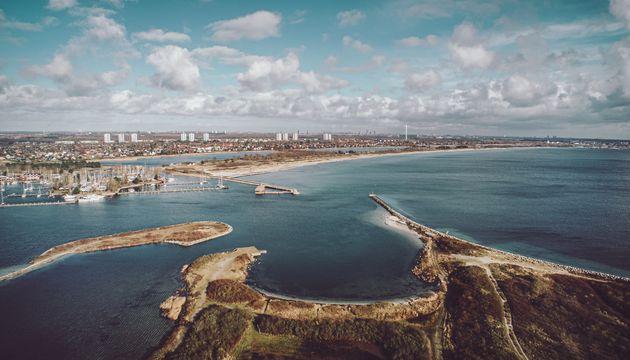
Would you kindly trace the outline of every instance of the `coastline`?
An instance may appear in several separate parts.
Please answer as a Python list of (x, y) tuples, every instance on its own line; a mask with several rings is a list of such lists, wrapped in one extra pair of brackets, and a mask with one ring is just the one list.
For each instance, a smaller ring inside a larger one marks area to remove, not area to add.
[[(58, 245), (47, 250), (32, 260), (25, 266), (0, 276), (0, 282), (11, 280), (56, 262), (69, 255), (119, 249), (152, 244), (164, 243), (187, 247), (227, 235), (233, 231), (232, 226), (220, 222), (204, 221), (186, 223), (139, 230), (91, 238), (80, 239)], [(180, 238), (185, 231), (195, 234), (185, 240)]]
[(309, 160), (303, 160), (265, 165), (257, 165), (249, 166), (238, 169), (232, 169), (210, 172), (205, 169), (203, 173), (195, 172), (185, 173), (180, 171), (166, 170), (186, 176), (204, 177), (209, 175), (216, 176), (220, 176), (233, 177), (237, 178), (277, 172), (308, 166), (340, 162), (354, 160), (360, 160), (396, 156), (405, 156), (423, 154), (432, 154), (455, 153), (478, 151), (509, 150), (548, 149), (557, 147), (535, 147), (530, 146), (526, 147), (499, 147), (477, 148), (449, 149), (424, 150), (412, 151), (390, 152), (349, 155), (340, 157)]

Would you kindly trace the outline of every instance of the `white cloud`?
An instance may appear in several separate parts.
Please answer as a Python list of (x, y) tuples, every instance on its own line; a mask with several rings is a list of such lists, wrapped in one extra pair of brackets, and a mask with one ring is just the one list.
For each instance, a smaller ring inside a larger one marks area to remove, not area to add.
[(626, 27), (630, 28), (630, 0), (611, 0), (610, 3), (609, 9), (612, 15), (613, 15), (626, 23)]
[(53, 26), (58, 24), (58, 19), (54, 17), (45, 17), (40, 21), (36, 23), (32, 23), (19, 21), (7, 18), (3, 10), (0, 8), (0, 27), (5, 28), (24, 31), (38, 32), (43, 30), (46, 27)]
[(423, 38), (412, 36), (397, 40), (397, 44), (407, 47), (428, 46), (433, 46), (437, 44), (439, 40), (437, 36), (430, 34)]
[(338, 13), (337, 16), (338, 23), (340, 27), (345, 27), (354, 26), (358, 24), (366, 19), (365, 13), (356, 9), (344, 11)]
[(49, 64), (31, 66), (25, 69), (25, 72), (30, 75), (40, 76), (48, 78), (61, 85), (65, 92), (71, 96), (84, 96), (94, 91), (107, 89), (107, 87), (117, 85), (126, 79), (130, 72), (130, 68), (127, 64), (123, 64), (116, 70), (107, 71), (99, 73), (75, 74), (75, 70), (72, 63), (66, 54), (62, 53), (57, 53)]
[(156, 28), (141, 32), (137, 32), (132, 35), (134, 39), (151, 42), (187, 42), (191, 40), (187, 34), (176, 32), (170, 32), (159, 29), (154, 29)]
[(251, 63), (246, 72), (237, 74), (237, 79), (244, 88), (253, 91), (263, 91), (277, 88), (288, 83), (295, 83), (300, 85), (308, 92), (325, 92), (332, 89), (338, 89), (348, 85), (347, 81), (338, 79), (328, 76), (318, 74), (311, 71), (307, 72), (300, 71), (300, 62), (298, 57), (295, 53), (291, 52), (285, 58), (275, 59), (260, 57)]
[(371, 46), (351, 37), (346, 35), (342, 38), (342, 42), (344, 46), (353, 48), (354, 49), (362, 53), (367, 53), (372, 51), (373, 50)]
[(199, 68), (192, 58), (190, 53), (187, 49), (173, 45), (166, 46), (157, 48), (147, 57), (146, 61), (155, 68), (155, 73), (151, 78), (152, 84), (158, 87), (162, 87), (174, 90), (193, 90), (198, 88), (200, 79)]
[(126, 31), (124, 26), (118, 23), (114, 20), (104, 15), (99, 15), (95, 16), (89, 16), (87, 20), (87, 26), (88, 28), (86, 32), (87, 35), (102, 41), (107, 40), (117, 40), (124, 39)]
[(38, 65), (27, 68), (27, 72), (35, 75), (47, 77), (57, 81), (62, 81), (69, 78), (72, 75), (73, 67), (70, 61), (65, 54), (56, 54), (53, 58), (51, 62), (45, 65)]
[(495, 54), (491, 51), (487, 50), (477, 35), (477, 30), (471, 23), (463, 22), (455, 28), (449, 44), (449, 49), (454, 60), (463, 68), (488, 68), (494, 62)]
[(556, 85), (544, 86), (521, 75), (512, 75), (503, 82), (502, 93), (503, 99), (509, 102), (512, 106), (521, 107), (537, 106), (544, 97), (556, 92)]
[(75, 0), (49, 0), (48, 5), (47, 7), (52, 10), (56, 11), (65, 9), (73, 7), (77, 5), (77, 1)]
[(225, 42), (243, 39), (259, 40), (271, 37), (277, 37), (280, 33), (279, 27), (283, 17), (279, 14), (267, 11), (258, 11), (235, 19), (218, 21), (210, 24), (206, 27), (212, 31), (211, 39), (220, 42)]
[(430, 70), (422, 73), (415, 73), (410, 75), (405, 81), (405, 86), (408, 90), (412, 91), (419, 92), (429, 89), (441, 83), (442, 79), (439, 73), (434, 70)]

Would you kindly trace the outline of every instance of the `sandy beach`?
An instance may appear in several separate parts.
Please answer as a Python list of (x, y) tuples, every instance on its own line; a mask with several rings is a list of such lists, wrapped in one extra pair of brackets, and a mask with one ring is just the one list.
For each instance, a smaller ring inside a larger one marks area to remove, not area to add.
[(462, 152), (504, 150), (516, 150), (537, 149), (542, 147), (498, 147), (494, 148), (485, 148), (445, 149), (413, 151), (375, 153), (363, 154), (351, 154), (343, 156), (329, 157), (322, 156), (322, 159), (313, 159), (292, 161), (268, 164), (256, 164), (248, 166), (240, 166), (234, 169), (216, 170), (205, 169), (203, 166), (197, 165), (176, 166), (167, 168), (167, 171), (174, 172), (189, 176), (209, 176), (242, 177), (289, 170), (306, 166), (356, 160), (370, 159), (395, 156), (406, 156), (424, 154), (458, 153)]

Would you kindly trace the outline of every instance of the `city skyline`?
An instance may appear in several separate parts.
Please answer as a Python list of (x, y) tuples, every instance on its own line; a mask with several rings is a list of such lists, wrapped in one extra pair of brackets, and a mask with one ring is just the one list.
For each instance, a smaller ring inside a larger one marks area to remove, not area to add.
[(407, 124), (409, 134), (548, 136), (630, 139), (630, 4), (629, 0), (569, 2), (445, 1), (439, 3), (416, 1), (321, 3), (317, 5), (286, 2), (254, 2), (192, 1), (184, 3), (111, 0), (53, 0), (6, 3), (0, 6), (0, 131), (108, 131), (115, 132), (218, 129), (222, 131), (291, 132), (295, 129), (314, 132), (350, 133), (368, 129), (381, 133), (403, 133)]

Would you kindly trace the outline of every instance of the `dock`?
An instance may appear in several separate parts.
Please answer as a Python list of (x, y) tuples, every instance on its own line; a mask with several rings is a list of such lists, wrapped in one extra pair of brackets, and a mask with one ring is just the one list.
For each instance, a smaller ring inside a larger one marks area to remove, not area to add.
[(298, 190), (294, 188), (291, 188), (279, 185), (263, 183), (245, 179), (234, 177), (224, 177), (213, 175), (209, 175), (208, 177), (217, 179), (221, 178), (225, 181), (243, 184), (248, 185), (255, 186), (255, 195), (284, 194), (298, 195), (300, 194)]

